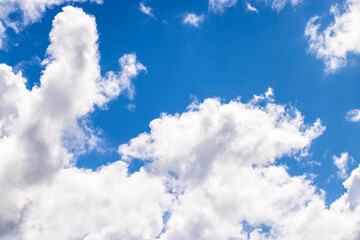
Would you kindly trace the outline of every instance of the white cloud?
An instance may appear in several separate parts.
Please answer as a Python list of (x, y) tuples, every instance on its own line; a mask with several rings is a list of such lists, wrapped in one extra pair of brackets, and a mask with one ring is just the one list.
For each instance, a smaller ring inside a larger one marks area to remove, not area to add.
[(217, 13), (221, 13), (225, 11), (228, 8), (235, 6), (238, 0), (209, 0), (209, 11), (211, 11)]
[[(280, 240), (291, 239), (297, 240), (316, 239), (324, 240), (331, 239), (337, 240), (344, 239), (355, 240), (359, 238), (360, 209), (358, 200), (360, 187), (358, 174), (353, 173), (351, 178), (346, 181), (347, 192), (327, 209), (325, 202), (325, 195), (317, 190), (305, 176), (290, 176), (285, 166), (276, 166), (276, 160), (285, 155), (291, 156), (304, 154), (314, 138), (320, 135), (324, 129), (318, 121), (311, 126), (304, 124), (302, 115), (294, 109), (287, 109), (283, 106), (272, 103), (272, 90), (263, 95), (257, 96), (247, 104), (236, 100), (224, 105), (219, 99), (208, 99), (201, 103), (193, 103), (186, 113), (171, 115), (166, 114), (150, 123), (151, 132), (142, 134), (118, 148), (123, 160), (142, 159), (149, 162), (144, 169), (154, 175), (167, 177), (173, 193), (177, 199), (171, 209), (171, 215), (166, 225), (166, 230), (159, 238), (168, 240), (187, 239), (276, 239)], [(264, 107), (260, 107), (259, 101), (267, 101)]]
[(354, 110), (350, 110), (347, 114), (346, 118), (347, 120), (352, 122), (356, 122), (360, 121), (360, 109), (352, 109)]
[(144, 2), (141, 2), (139, 6), (139, 10), (143, 13), (151, 17), (154, 17), (153, 12), (152, 14), (153, 9), (149, 7), (144, 5)]
[(341, 178), (346, 178), (347, 176), (348, 162), (352, 159), (347, 152), (343, 153), (342, 153), (340, 157), (333, 156), (334, 163), (335, 165), (338, 169), (339, 170), (338, 175)]
[(323, 30), (320, 30), (321, 25), (316, 22), (321, 18), (317, 16), (310, 19), (307, 25), (305, 32), (306, 37), (308, 37), (309, 49), (311, 52), (316, 53), (317, 58), (322, 59), (325, 63), (327, 72), (333, 72), (338, 69), (345, 66), (347, 63), (347, 58), (349, 54), (360, 54), (360, 45), (358, 44), (360, 40), (360, 34), (358, 30), (360, 27), (360, 1), (356, 0), (346, 0), (343, 11), (336, 5), (331, 7), (330, 11), (334, 16), (334, 22)]
[(131, 79), (135, 78), (141, 71), (146, 71), (146, 67), (139, 62), (135, 53), (127, 54), (120, 58), (119, 61), (121, 67), (121, 71), (117, 73), (111, 71), (106, 74), (106, 76), (101, 83), (101, 87), (103, 88), (103, 92), (108, 98), (113, 99), (117, 97), (122, 91), (126, 91), (130, 99), (133, 99), (135, 94), (135, 89)]
[[(282, 10), (288, 2), (291, 3), (292, 6), (295, 6), (301, 3), (303, 1), (301, 0), (270, 0), (272, 8), (278, 11)], [(266, 0), (264, 1), (267, 2)]]
[(251, 12), (254, 12), (258, 13), (258, 9), (254, 7), (249, 3), (251, 2), (246, 2), (247, 10)]
[(195, 14), (191, 13), (187, 13), (183, 21), (184, 24), (188, 24), (192, 25), (196, 27), (200, 27), (199, 26), (204, 20), (204, 15), (199, 15), (199, 16)]
[[(95, 171), (76, 168), (74, 152), (68, 146), (85, 144), (89, 141), (80, 122), (97, 106), (101, 107), (124, 91), (132, 92), (131, 79), (146, 68), (137, 61), (135, 54), (126, 55), (119, 60), (123, 71), (102, 77), (100, 71), (95, 19), (76, 7), (66, 7), (54, 19), (45, 63), (46, 67), (41, 77), (39, 86), (29, 90), (25, 88), (25, 80), (20, 73), (14, 74), (11, 67), (4, 64), (0, 65), (0, 187), (2, 195), (0, 199), (0, 238), (13, 240), (52, 239), (66, 240), (71, 239), (162, 239), (171, 240), (184, 239), (305, 240), (311, 239), (324, 240), (357, 240), (360, 236), (360, 167), (354, 170), (344, 184), (347, 193), (327, 207), (325, 203), (325, 194), (314, 185), (305, 175), (290, 176), (286, 166), (278, 164), (277, 160), (285, 156), (301, 158), (306, 155), (314, 139), (321, 135), (325, 129), (318, 119), (312, 125), (305, 124), (304, 118), (298, 110), (275, 103), (272, 89), (246, 103), (236, 100), (227, 103), (215, 98), (206, 99), (201, 103), (195, 102), (182, 114), (164, 114), (150, 123), (150, 132), (141, 134), (118, 148), (122, 160), (102, 167)], [(129, 174), (127, 163), (134, 159), (144, 160), (145, 165), (137, 173)]]
[[(109, 101), (125, 90), (130, 90), (130, 97), (133, 96), (131, 80), (145, 67), (138, 62), (134, 54), (126, 55), (120, 59), (122, 70), (119, 74), (119, 78), (109, 79), (100, 77), (99, 56), (97, 41), (98, 36), (94, 17), (87, 15), (80, 9), (72, 7), (66, 7), (55, 17), (50, 35), (50, 44), (47, 50), (47, 59), (43, 61), (46, 66), (40, 80), (40, 86), (36, 86), (30, 91), (25, 88), (26, 79), (21, 76), (21, 72), (14, 74), (11, 67), (1, 63), (0, 68), (1, 103), (0, 108), (0, 186), (2, 193), (0, 200), (0, 233), (15, 231), (21, 218), (21, 213), (26, 205), (35, 197), (33, 189), (38, 186), (51, 181), (62, 168), (72, 166), (75, 160), (74, 155), (79, 151), (83, 151), (85, 145), (92, 146), (94, 139), (93, 132), (82, 128), (80, 124), (81, 120), (94, 110), (95, 105), (102, 107)], [(69, 145), (73, 149), (66, 149), (64, 145)], [(108, 89), (118, 89), (109, 93)], [(66, 144), (69, 140), (72, 144)]]
[(96, 239), (153, 239), (163, 230), (163, 217), (169, 208), (173, 198), (171, 194), (167, 193), (165, 185), (160, 178), (149, 176), (144, 170), (129, 176), (126, 163), (117, 162), (95, 171), (72, 168), (62, 170), (54, 179), (51, 185), (39, 189), (36, 196), (36, 200), (24, 211), (20, 232), (22, 239), (36, 239), (40, 240), (57, 239), (61, 240), (78, 239), (83, 239), (87, 240)]
[[(102, 0), (48, 0), (2, 0), (0, 3), (0, 48), (4, 47), (3, 46), (3, 41), (6, 36), (4, 32), (6, 28), (11, 28), (17, 32), (21, 30), (26, 26), (39, 20), (47, 9), (56, 6), (66, 3), (77, 2), (84, 2), (88, 1), (93, 2), (100, 4), (102, 3)], [(10, 15), (20, 12), (21, 16), (21, 20), (14, 20), (10, 19)]]
[[(236, 6), (238, 0), (209, 0), (209, 11), (216, 13), (222, 13), (228, 8)], [(257, 0), (257, 2), (263, 2), (267, 5), (270, 5), (272, 9), (279, 11), (283, 9), (286, 5), (287, 3), (291, 3), (291, 5), (295, 7), (296, 6), (302, 2), (302, 0)], [(247, 11), (258, 12), (258, 9), (248, 1), (245, 1)]]

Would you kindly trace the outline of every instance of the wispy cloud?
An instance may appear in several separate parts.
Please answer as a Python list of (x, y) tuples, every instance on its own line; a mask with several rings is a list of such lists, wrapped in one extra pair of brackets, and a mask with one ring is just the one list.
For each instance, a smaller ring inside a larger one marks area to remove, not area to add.
[(345, 179), (347, 176), (348, 162), (353, 159), (351, 158), (353, 157), (349, 156), (349, 153), (345, 152), (340, 155), (340, 157), (334, 156), (333, 157), (334, 163), (335, 165), (338, 169), (338, 176), (343, 179)]
[(254, 12), (258, 13), (258, 9), (254, 7), (249, 3), (251, 2), (246, 2), (247, 10), (251, 12)]
[(346, 118), (347, 120), (352, 122), (356, 122), (360, 121), (360, 109), (352, 109), (354, 110), (350, 110), (347, 114)]
[(146, 15), (147, 15), (154, 18), (153, 9), (151, 7), (147, 6), (145, 6), (144, 2), (141, 2), (139, 5), (139, 10)]
[(198, 15), (191, 13), (189, 13), (184, 17), (183, 22), (184, 24), (188, 24), (192, 25), (196, 27), (199, 27), (200, 24), (203, 23), (204, 19), (204, 15)]

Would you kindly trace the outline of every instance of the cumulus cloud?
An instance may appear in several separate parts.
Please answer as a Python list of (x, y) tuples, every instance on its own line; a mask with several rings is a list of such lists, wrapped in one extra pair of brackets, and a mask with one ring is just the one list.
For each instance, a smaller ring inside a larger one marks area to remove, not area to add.
[[(304, 176), (289, 176), (286, 166), (278, 166), (275, 161), (285, 155), (291, 156), (304, 155), (313, 140), (325, 130), (318, 120), (312, 125), (304, 124), (303, 118), (298, 111), (273, 103), (271, 88), (266, 94), (258, 96), (248, 103), (237, 101), (223, 103), (218, 99), (207, 99), (202, 103), (193, 103), (186, 113), (171, 115), (165, 114), (150, 123), (151, 133), (144, 133), (118, 148), (123, 160), (141, 159), (147, 162), (144, 169), (155, 176), (163, 176), (169, 179), (169, 186), (176, 199), (170, 211), (171, 215), (165, 226), (166, 230), (159, 239), (173, 240), (182, 239), (297, 239), (358, 239), (360, 230), (359, 225), (360, 219), (358, 173), (354, 171), (351, 178), (347, 180), (345, 185), (348, 191), (328, 208), (325, 204), (325, 195), (320, 191)], [(260, 106), (262, 101), (268, 102), (264, 106)]]
[(146, 15), (151, 16), (149, 17), (154, 17), (153, 12), (152, 14), (153, 9), (149, 7), (144, 5), (144, 2), (141, 2), (139, 5), (139, 10)]
[(310, 19), (305, 30), (305, 35), (308, 39), (309, 51), (315, 53), (317, 58), (322, 59), (326, 66), (326, 71), (333, 72), (338, 69), (345, 66), (347, 63), (347, 58), (349, 54), (360, 54), (360, 48), (358, 43), (360, 40), (360, 35), (358, 30), (360, 26), (360, 1), (356, 0), (346, 0), (341, 10), (337, 4), (331, 7), (330, 11), (334, 16), (334, 22), (324, 29), (321, 29), (321, 26), (318, 22), (320, 18), (318, 15)]
[[(98, 46), (97, 45), (98, 36), (94, 17), (87, 15), (80, 9), (72, 7), (66, 7), (55, 17), (50, 35), (50, 44), (47, 50), (47, 58), (43, 62), (46, 66), (40, 80), (40, 86), (34, 86), (31, 91), (25, 88), (26, 79), (21, 76), (21, 72), (15, 74), (10, 66), (0, 64), (0, 95), (2, 100), (0, 106), (0, 149), (1, 153), (0, 170), (0, 187), (2, 191), (0, 217), (0, 234), (15, 231), (20, 220), (23, 209), (34, 197), (33, 187), (52, 181), (53, 177), (62, 169), (73, 165), (78, 146), (82, 150), (84, 145), (89, 145), (93, 139), (92, 132), (82, 128), (80, 121), (94, 110), (95, 105), (101, 107), (122, 92), (128, 89), (132, 89), (131, 80), (144, 66), (137, 62), (134, 54), (126, 55), (120, 59), (122, 70), (119, 74), (119, 78), (102, 78), (100, 74)], [(64, 146), (67, 141), (71, 141), (71, 151)], [(108, 91), (108, 89), (116, 89), (116, 91)]]
[[(71, 146), (86, 144), (89, 140), (80, 122), (97, 106), (102, 107), (125, 90), (132, 97), (132, 79), (146, 68), (136, 58), (135, 54), (124, 55), (120, 60), (121, 72), (110, 72), (103, 78), (100, 73), (97, 30), (94, 17), (87, 15), (80, 8), (67, 7), (54, 18), (44, 71), (38, 85), (29, 90), (25, 87), (26, 79), (4, 64), (0, 65), (0, 187), (2, 195), (0, 199), (0, 238), (12, 240), (53, 239), (65, 240), (72, 239), (150, 239), (173, 240), (183, 239), (300, 240), (314, 239), (325, 240), (357, 240), (360, 236), (360, 167), (354, 170), (344, 184), (346, 192), (328, 207), (325, 203), (325, 193), (319, 189), (304, 175), (293, 176), (288, 173), (287, 165), (279, 165), (278, 160), (285, 156), (299, 160), (307, 155), (313, 141), (321, 135), (325, 128), (318, 119), (312, 124), (305, 123), (304, 117), (297, 109), (278, 104), (274, 101), (272, 88), (262, 95), (256, 95), (248, 102), (243, 102), (238, 99), (226, 103), (216, 98), (209, 98), (201, 102), (194, 102), (181, 114), (164, 114), (150, 123), (150, 131), (141, 134), (118, 148), (121, 160), (95, 170), (80, 169), (76, 167), (76, 151)], [(128, 165), (133, 159), (145, 162), (138, 172), (130, 174)]]
[(163, 230), (163, 217), (169, 208), (173, 198), (171, 194), (167, 193), (165, 185), (160, 178), (150, 176), (143, 170), (128, 177), (128, 166), (122, 162), (118, 162), (94, 171), (74, 168), (64, 169), (54, 178), (52, 185), (42, 188), (37, 192), (36, 200), (24, 211), (20, 233), (23, 239), (57, 239), (61, 240), (76, 239), (152, 239)]
[(349, 156), (349, 153), (345, 152), (346, 153), (342, 153), (340, 157), (334, 156), (333, 157), (334, 163), (336, 167), (337, 167), (339, 171), (338, 172), (338, 176), (341, 178), (346, 178), (347, 176), (347, 174), (348, 162), (353, 159), (351, 158), (353, 157)]
[(200, 27), (199, 26), (204, 20), (204, 15), (199, 15), (199, 16), (195, 14), (191, 13), (187, 13), (183, 21), (184, 24), (188, 24), (192, 25), (196, 27)]
[(356, 122), (360, 121), (360, 109), (352, 109), (354, 110), (350, 110), (347, 114), (346, 118), (347, 120), (352, 122)]

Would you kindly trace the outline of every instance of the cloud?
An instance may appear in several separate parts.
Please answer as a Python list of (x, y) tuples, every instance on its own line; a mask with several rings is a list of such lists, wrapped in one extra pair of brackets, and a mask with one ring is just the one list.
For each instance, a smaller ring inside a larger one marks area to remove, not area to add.
[(196, 27), (200, 27), (199, 26), (204, 20), (204, 15), (199, 15), (199, 16), (195, 14), (191, 13), (187, 13), (183, 21), (184, 24), (188, 24), (192, 25)]
[[(276, 10), (279, 11), (283, 9), (289, 1), (290, 4), (291, 3), (292, 6), (295, 6), (301, 3), (303, 1), (301, 0), (271, 0), (270, 3), (271, 3), (271, 7)], [(267, 2), (266, 0), (265, 2)]]
[(222, 13), (228, 8), (235, 6), (238, 0), (209, 0), (209, 11), (211, 11), (215, 13)]
[[(192, 110), (181, 115), (166, 115), (151, 122), (151, 134), (144, 133), (137, 138), (131, 140), (129, 144), (121, 145), (118, 150), (124, 160), (136, 159), (151, 160), (161, 159), (165, 161), (154, 161), (149, 168), (165, 174), (170, 173), (174, 175), (180, 180), (193, 182), (199, 180), (198, 178), (206, 177), (213, 164), (224, 159), (235, 162), (239, 165), (266, 165), (272, 163), (278, 158), (285, 155), (298, 153), (302, 150), (306, 153), (306, 149), (314, 138), (318, 137), (324, 129), (318, 120), (312, 127), (303, 126), (303, 119), (299, 112), (295, 109), (287, 111), (284, 106), (269, 103), (263, 108), (257, 107), (257, 102), (272, 98), (270, 93), (260, 96), (255, 96), (254, 100), (246, 104), (234, 100), (228, 104), (222, 104), (219, 99), (207, 99), (200, 105), (192, 104)], [(249, 137), (244, 138), (245, 134)]]
[(132, 81), (140, 72), (145, 71), (146, 73), (146, 67), (139, 62), (135, 53), (127, 54), (120, 58), (119, 63), (121, 68), (121, 72), (115, 73), (112, 71), (108, 72), (105, 77), (100, 84), (103, 89), (103, 94), (109, 98), (109, 99), (113, 99), (117, 97), (121, 92), (126, 91), (130, 99), (134, 99), (135, 91), (134, 85), (133, 85)]
[[(77, 146), (92, 144), (88, 131), (81, 124), (96, 107), (105, 107), (107, 103), (125, 91), (132, 97), (132, 81), (145, 67), (137, 59), (135, 54), (124, 55), (119, 61), (122, 70), (101, 76), (99, 63), (98, 40), (95, 18), (74, 7), (66, 7), (54, 18), (44, 71), (38, 85), (29, 90), (25, 86), (26, 80), (5, 63), (0, 65), (0, 185), (2, 196), (0, 200), (0, 239), (62, 239), (159, 239), (163, 240), (192, 239), (255, 239), (279, 240), (290, 239), (303, 240), (312, 239), (357, 240), (360, 236), (360, 167), (354, 170), (344, 184), (346, 192), (328, 207), (325, 203), (325, 193), (319, 189), (304, 175), (293, 176), (288, 173), (288, 167), (277, 161), (284, 157), (295, 158), (299, 161), (306, 156), (314, 140), (320, 136), (325, 129), (320, 120), (307, 124), (304, 117), (297, 109), (275, 103), (273, 89), (261, 95), (256, 95), (248, 102), (237, 100), (224, 102), (217, 98), (209, 98), (201, 102), (194, 102), (181, 114), (164, 114), (150, 123), (150, 131), (140, 134), (118, 148), (121, 160), (101, 167), (95, 171), (76, 167)], [(129, 164), (135, 159), (144, 163), (138, 172), (129, 173)]]
[(154, 17), (153, 12), (152, 14), (153, 9), (149, 7), (144, 5), (144, 2), (140, 2), (139, 9), (141, 12), (151, 17)]
[[(273, 103), (272, 92), (270, 88), (266, 94), (258, 96), (248, 103), (237, 101), (223, 103), (218, 99), (207, 99), (202, 103), (193, 103), (185, 113), (172, 115), (164, 114), (150, 123), (151, 132), (142, 134), (118, 148), (123, 160), (129, 162), (133, 159), (143, 159), (146, 163), (144, 169), (156, 176), (162, 176), (168, 179), (172, 194), (177, 197), (170, 211), (170, 217), (165, 226), (166, 230), (159, 239), (173, 240), (184, 239), (304, 239), (359, 239), (360, 210), (358, 198), (360, 187), (358, 173), (354, 171), (351, 178), (346, 181), (347, 192), (328, 208), (325, 204), (325, 196), (304, 176), (289, 176), (286, 167), (277, 165), (276, 160), (284, 156), (293, 157), (306, 154), (311, 142), (325, 130), (318, 120), (312, 125), (304, 124), (303, 118), (297, 110)], [(260, 104), (265, 101), (265, 105)]]
[(333, 156), (334, 163), (335, 165), (338, 169), (339, 170), (338, 175), (341, 178), (345, 179), (347, 176), (347, 174), (348, 162), (352, 159), (347, 152), (343, 153), (342, 153), (340, 157)]
[(247, 10), (251, 12), (255, 12), (258, 13), (258, 9), (254, 7), (249, 3), (251, 2), (247, 2), (246, 4), (247, 8)]
[[(88, 1), (88, 0), (56, 0), (52, 1), (44, 0), (2, 0), (0, 3), (0, 48), (4, 47), (3, 44), (3, 40), (6, 38), (5, 29), (10, 28), (17, 32), (21, 31), (24, 27), (37, 21), (39, 21), (46, 10), (46, 9), (66, 3), (75, 2), (84, 2)], [(10, 17), (13, 14), (19, 14), (19, 19), (14, 20)], [(89, 0), (91, 2), (101, 4), (103, 0)]]
[(128, 176), (128, 167), (125, 163), (117, 162), (94, 171), (72, 168), (62, 170), (54, 179), (51, 185), (40, 189), (37, 193), (37, 199), (25, 210), (22, 220), (20, 233), (23, 239), (36, 239), (40, 240), (53, 239), (65, 240), (72, 239), (152, 239), (163, 230), (163, 217), (170, 206), (173, 199), (172, 195), (168, 193), (162, 179), (148, 175), (144, 170)]
[(325, 64), (327, 72), (333, 72), (347, 65), (347, 58), (349, 54), (360, 54), (360, 48), (358, 43), (360, 40), (360, 35), (358, 30), (360, 26), (360, 1), (356, 0), (346, 0), (343, 7), (343, 10), (336, 5), (331, 7), (330, 11), (334, 16), (334, 22), (323, 30), (321, 30), (321, 26), (318, 22), (320, 18), (318, 15), (310, 19), (305, 30), (305, 35), (308, 39), (309, 51), (315, 53), (317, 58), (323, 60)]
[[(225, 12), (226, 9), (236, 6), (238, 0), (209, 0), (209, 11), (216, 13), (221, 13)], [(264, 2), (266, 6), (270, 5), (273, 10), (279, 11), (283, 9), (286, 5), (287, 3), (291, 3), (291, 5), (295, 7), (296, 6), (302, 2), (302, 0), (259, 0), (256, 2)], [(248, 1), (245, 1), (247, 11), (258, 12), (258, 9)]]
[[(134, 54), (126, 55), (119, 60), (123, 71), (118, 73), (119, 78), (103, 78), (100, 74), (98, 44), (97, 46), (98, 36), (94, 17), (85, 14), (80, 8), (66, 7), (55, 17), (50, 35), (50, 44), (47, 50), (47, 58), (43, 61), (45, 68), (40, 79), (40, 86), (34, 86), (31, 91), (25, 88), (26, 79), (21, 76), (21, 72), (15, 74), (10, 66), (0, 64), (0, 95), (2, 100), (0, 104), (0, 150), (1, 154), (0, 169), (0, 186), (3, 195), (0, 201), (0, 234), (16, 231), (24, 209), (35, 196), (33, 189), (43, 184), (48, 183), (65, 167), (71, 167), (75, 163), (77, 152), (82, 152), (86, 146), (91, 147), (94, 138), (91, 131), (83, 127), (80, 123), (96, 106), (103, 107), (118, 94), (132, 89), (131, 81), (144, 66), (137, 62)], [(118, 91), (108, 91), (108, 89), (115, 89)], [(72, 146), (68, 150), (65, 145)]]
[(347, 120), (352, 122), (356, 122), (360, 121), (360, 109), (352, 109), (354, 110), (350, 110), (347, 114), (346, 118)]

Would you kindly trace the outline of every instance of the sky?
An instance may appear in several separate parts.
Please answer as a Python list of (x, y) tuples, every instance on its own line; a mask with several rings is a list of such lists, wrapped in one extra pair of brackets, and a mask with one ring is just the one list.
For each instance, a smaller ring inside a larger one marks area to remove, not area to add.
[(0, 239), (12, 240), (53, 239), (150, 239), (173, 240), (187, 239), (294, 240), (323, 239), (330, 240), (356, 240), (360, 238), (360, 94), (359, 68), (360, 60), (360, 0), (199, 0), (195, 1), (125, 0), (0, 0), (0, 196)]

